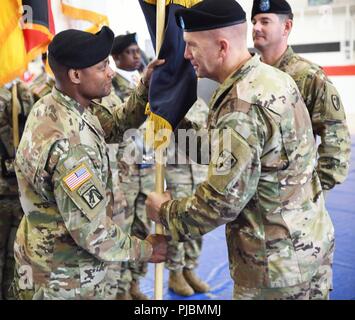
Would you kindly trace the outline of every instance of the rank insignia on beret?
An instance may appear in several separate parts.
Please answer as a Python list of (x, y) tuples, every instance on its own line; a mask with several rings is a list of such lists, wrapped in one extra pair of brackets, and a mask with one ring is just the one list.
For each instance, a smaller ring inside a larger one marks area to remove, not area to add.
[(220, 154), (216, 162), (216, 169), (217, 173), (225, 172), (231, 169), (235, 166), (238, 161), (235, 157), (231, 152), (227, 150), (223, 150)]
[(92, 177), (92, 175), (84, 164), (82, 164), (76, 168), (69, 174), (65, 177), (64, 176), (63, 180), (66, 185), (71, 191), (75, 191), (77, 189)]
[(265, 12), (269, 10), (270, 8), (270, 1), (268, 0), (261, 0), (260, 3), (260, 10), (263, 12)]
[(338, 111), (340, 110), (340, 100), (338, 96), (336, 95), (332, 95), (332, 97), (331, 97), (333, 105), (337, 112)]
[(93, 185), (84, 193), (83, 193), (82, 197), (90, 207), (92, 209), (96, 207), (104, 198), (103, 197), (96, 187)]

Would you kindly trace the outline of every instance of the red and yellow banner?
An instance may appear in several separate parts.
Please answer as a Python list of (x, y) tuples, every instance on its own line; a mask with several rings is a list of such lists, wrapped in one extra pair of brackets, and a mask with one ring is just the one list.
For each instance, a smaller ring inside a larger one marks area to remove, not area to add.
[(0, 52), (0, 87), (13, 80), (17, 77), (21, 77), (28, 67), (28, 63), (47, 50), (49, 44), (55, 34), (69, 28), (73, 28), (95, 33), (100, 30), (103, 25), (108, 25), (109, 21), (105, 12), (109, 6), (108, 0), (2, 0), (0, 14), (0, 39), (1, 43)]

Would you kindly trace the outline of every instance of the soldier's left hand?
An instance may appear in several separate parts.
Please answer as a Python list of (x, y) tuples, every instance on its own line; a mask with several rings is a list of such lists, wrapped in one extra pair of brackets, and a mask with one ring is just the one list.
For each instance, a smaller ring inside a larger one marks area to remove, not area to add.
[(146, 68), (142, 77), (142, 82), (148, 89), (149, 85), (150, 79), (155, 68), (165, 63), (165, 60), (163, 59), (156, 59), (151, 62), (150, 62)]
[(145, 202), (146, 206), (146, 211), (149, 218), (155, 222), (160, 223), (160, 221), (159, 212), (162, 204), (172, 199), (170, 193), (168, 192), (163, 193), (165, 194), (160, 194), (156, 192), (151, 192), (148, 196)]

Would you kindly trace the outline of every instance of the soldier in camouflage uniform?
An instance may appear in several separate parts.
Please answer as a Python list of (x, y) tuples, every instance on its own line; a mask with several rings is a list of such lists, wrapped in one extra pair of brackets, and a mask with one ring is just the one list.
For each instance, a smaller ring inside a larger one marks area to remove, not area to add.
[[(171, 290), (180, 295), (185, 296), (190, 296), (195, 293), (204, 293), (210, 291), (208, 284), (199, 279), (193, 270), (198, 266), (198, 259), (201, 253), (202, 245), (202, 237), (189, 240), (183, 243), (175, 241), (169, 241), (167, 261), (165, 265), (169, 270), (169, 280), (168, 285)], [(174, 198), (178, 198), (191, 196), (198, 184), (204, 181), (207, 176), (207, 166), (196, 164), (167, 164), (165, 172), (165, 177), (167, 185), (167, 190), (169, 190)], [(198, 99), (186, 115), (186, 119), (200, 128), (205, 128), (207, 123), (208, 108), (202, 99)], [(150, 192), (155, 190), (151, 187)], [(152, 181), (155, 175), (152, 175)]]
[(0, 179), (0, 299), (14, 299), (9, 289), (13, 278), (15, 260), (13, 250), (15, 237), (17, 229), (23, 214), (19, 198), (17, 181), (13, 164), (15, 157), (15, 152), (13, 134), (12, 110), (13, 106), (12, 86), (16, 84), (17, 93), (17, 97), (19, 104), (19, 135), (23, 130), (25, 121), (33, 104), (33, 98), (29, 90), (26, 85), (19, 81), (19, 82), (0, 88), (0, 156), (1, 164), (0, 168), (1, 172)]
[(136, 33), (130, 33), (132, 34), (120, 35), (115, 38), (111, 54), (116, 65), (116, 72), (113, 79), (113, 85), (115, 89), (116, 94), (120, 97), (122, 101), (126, 100), (129, 95), (139, 82), (141, 76), (138, 70), (142, 64), (142, 60), (141, 51), (137, 43), (137, 38)]
[(15, 167), (20, 193), (21, 204), (25, 214), (17, 233), (15, 244), (15, 254), (16, 264), (13, 288), (17, 297), (23, 299), (106, 299), (107, 282), (106, 277), (108, 265), (127, 260), (164, 261), (167, 248), (167, 239), (163, 236), (151, 235), (144, 241), (124, 233), (112, 220), (113, 204), (111, 175), (105, 140), (115, 136), (118, 140), (127, 128), (138, 126), (144, 120), (144, 112), (147, 96), (147, 89), (143, 83), (147, 83), (155, 66), (162, 61), (153, 62), (148, 68), (146, 75), (125, 106), (107, 111), (100, 121), (92, 113), (95, 109), (95, 104), (91, 99), (100, 98), (109, 94), (111, 90), (113, 72), (108, 65), (108, 57), (113, 41), (113, 32), (107, 27), (103, 27), (96, 35), (76, 30), (66, 30), (56, 35), (49, 47), (49, 62), (56, 79), (56, 85), (51, 94), (39, 100), (31, 112), (16, 157)]
[(186, 43), (185, 57), (191, 60), (199, 77), (207, 77), (222, 83), (210, 101), (209, 132), (218, 138), (212, 140), (211, 155), (207, 180), (199, 185), (193, 197), (170, 200), (169, 194), (161, 195), (153, 193), (147, 198), (147, 213), (152, 220), (161, 222), (170, 232), (174, 239), (179, 241), (200, 236), (225, 223), (231, 275), (234, 281), (234, 299), (328, 299), (333, 269), (330, 263), (334, 248), (334, 229), (329, 215), (325, 207), (322, 189), (316, 170), (316, 147), (309, 115), (296, 84), (290, 76), (261, 62), (257, 53), (252, 58), (247, 49), (247, 31), (246, 14), (235, 0), (206, 0), (190, 9), (179, 10), (176, 14), (179, 25), (185, 29), (184, 35)]
[[(136, 200), (138, 196), (140, 183), (139, 176), (139, 166), (135, 164), (128, 165), (124, 158), (124, 152), (127, 146), (134, 142), (130, 139), (122, 141), (120, 144), (109, 144), (109, 154), (110, 160), (113, 170), (113, 186), (119, 185), (124, 194), (127, 201), (127, 205), (125, 215), (120, 217), (120, 227), (128, 233), (143, 239), (149, 234), (145, 210), (139, 215), (136, 214)], [(114, 92), (116, 96), (120, 98), (122, 102), (126, 102), (130, 95), (139, 83), (141, 75), (137, 70), (141, 64), (141, 58), (140, 49), (137, 44), (136, 33), (131, 34), (116, 36), (111, 53), (116, 65), (116, 71), (112, 81)], [(140, 291), (139, 284), (139, 279), (147, 274), (147, 263), (143, 262), (123, 262), (121, 266), (120, 274), (114, 282), (116, 290), (116, 298), (122, 300), (130, 299), (141, 300), (146, 300), (149, 298)]]
[(292, 48), (286, 44), (293, 25), (293, 14), (290, 5), (284, 0), (268, 0), (269, 6), (263, 6), (264, 0), (254, 0), (252, 12), (253, 33), (254, 45), (261, 53), (262, 61), (287, 73), (294, 79), (310, 114), (314, 136), (321, 139), (318, 149), (318, 157), (317, 172), (321, 182), (323, 190), (328, 191), (338, 184), (342, 183), (348, 174), (351, 148), (351, 141), (349, 132), (346, 122), (345, 112), (339, 94), (334, 86), (319, 66), (295, 54)]
[(47, 54), (43, 52), (42, 57), (42, 61), (43, 65), (42, 67), (42, 71), (31, 83), (29, 87), (31, 92), (32, 92), (35, 102), (36, 102), (41, 98), (48, 94), (50, 94), (55, 83), (54, 79), (48, 74), (46, 73), (45, 66), (47, 62)]
[[(109, 160), (112, 178), (112, 188), (114, 201), (113, 206), (112, 221), (119, 226), (124, 233), (131, 234), (130, 221), (126, 221), (132, 216), (130, 206), (128, 205), (129, 199), (123, 190), (123, 186), (126, 181), (121, 179), (123, 170), (118, 170), (122, 167), (117, 160), (119, 144), (106, 138), (108, 153)], [(106, 277), (106, 299), (115, 300), (120, 300), (130, 298), (126, 296), (129, 290), (132, 279), (131, 273), (127, 266), (130, 262), (125, 261), (118, 264), (112, 264), (108, 266)], [(105, 114), (109, 114), (115, 109), (123, 104), (112, 87), (110, 95), (104, 98), (92, 100), (97, 103), (93, 108), (93, 112), (100, 120), (105, 118)], [(102, 124), (105, 131), (109, 132), (112, 129), (106, 128), (105, 121)]]
[(46, 73), (42, 73), (30, 84), (30, 89), (33, 95), (35, 102), (36, 102), (46, 95), (51, 93), (52, 89), (54, 86), (55, 82), (53, 78), (47, 74)]

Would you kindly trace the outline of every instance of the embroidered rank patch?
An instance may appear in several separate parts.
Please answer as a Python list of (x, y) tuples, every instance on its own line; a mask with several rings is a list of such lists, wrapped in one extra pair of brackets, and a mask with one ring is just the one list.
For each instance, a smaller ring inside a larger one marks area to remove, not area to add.
[(103, 199), (103, 197), (98, 190), (93, 184), (85, 193), (83, 193), (82, 197), (87, 203), (89, 205), (91, 209), (95, 208)]
[(74, 191), (82, 185), (92, 177), (92, 175), (84, 164), (82, 164), (71, 172), (71, 173), (64, 178), (63, 179), (64, 182), (71, 191)]

